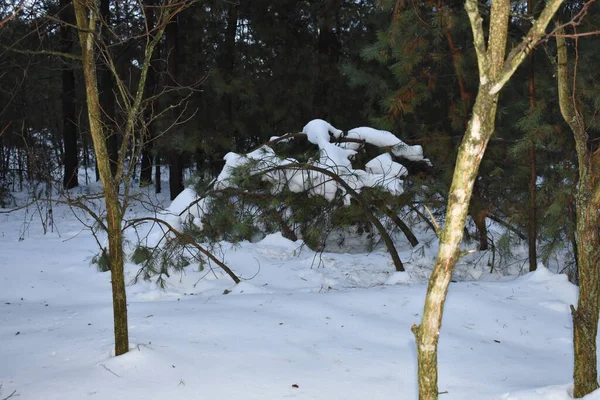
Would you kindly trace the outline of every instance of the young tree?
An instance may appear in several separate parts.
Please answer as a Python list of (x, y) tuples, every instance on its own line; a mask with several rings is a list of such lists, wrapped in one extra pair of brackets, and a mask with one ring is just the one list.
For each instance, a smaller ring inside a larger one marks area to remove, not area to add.
[[(75, 75), (73, 69), (66, 66), (62, 69), (61, 75), (62, 85), (62, 108), (64, 155), (64, 164), (63, 187), (69, 189), (78, 186), (78, 155), (76, 118), (75, 99)], [(64, 22), (60, 28), (60, 36), (62, 51), (66, 54), (71, 53), (73, 41), (72, 26), (74, 22), (73, 8), (70, 0), (60, 0), (61, 14), (61, 18)]]
[(579, 277), (579, 293), (577, 309), (572, 306), (574, 357), (574, 398), (580, 398), (598, 389), (597, 354), (597, 345), (596, 341), (600, 309), (600, 235), (599, 231), (600, 221), (600, 149), (590, 141), (589, 122), (585, 119), (579, 90), (570, 82), (576, 82), (569, 70), (566, 44), (563, 29), (558, 29), (556, 38), (558, 61), (557, 77), (560, 111), (573, 133), (578, 162), (578, 180), (575, 198), (576, 206), (576, 239), (578, 251), (577, 258)]
[(460, 256), (460, 246), (474, 184), (483, 155), (494, 130), (498, 98), (500, 91), (529, 53), (544, 35), (547, 26), (563, 0), (550, 0), (521, 43), (505, 56), (511, 5), (509, 0), (492, 0), (487, 44), (483, 26), (483, 21), (478, 9), (477, 0), (467, 0), (465, 6), (470, 21), (477, 58), (480, 85), (466, 132), (459, 149), (449, 194), (444, 227), (441, 234), (437, 259), (429, 282), (421, 324), (411, 327), (416, 338), (418, 365), (419, 399), (438, 399), (438, 382), (437, 348), (443, 313), (443, 309), (449, 285), (455, 265)]
[[(529, 264), (529, 270), (533, 271), (537, 269), (537, 222), (536, 203), (537, 181), (536, 148), (534, 141), (529, 145), (529, 173), (528, 192), (529, 196), (528, 201), (528, 212), (527, 229)], [(529, 56), (529, 64), (528, 95), (530, 110), (533, 110), (535, 106), (535, 73), (534, 54), (532, 51)], [(533, 0), (527, 0), (527, 10), (531, 17), (534, 18), (534, 11)]]
[[(179, 25), (176, 15), (166, 27), (167, 60), (168, 78), (168, 85), (176, 88), (178, 76), (179, 46), (178, 35), (179, 37)], [(179, 151), (172, 149), (168, 151), (169, 169), (169, 177), (170, 197), (173, 201), (178, 194), (182, 192), (184, 188), (183, 179), (183, 163), (182, 156)]]
[[(100, 44), (103, 36), (98, 33), (103, 22), (98, 0), (74, 0), (76, 21), (82, 52), (82, 63), (91, 136), (94, 144), (98, 168), (103, 188), (106, 208), (106, 229), (108, 236), (109, 248), (108, 253), (112, 284), (115, 340), (115, 354), (120, 355), (129, 351), (124, 264), (122, 224), (125, 212), (130, 179), (128, 179), (133, 170), (132, 163), (137, 162), (137, 156), (129, 157), (126, 150), (130, 147), (138, 148), (136, 131), (144, 114), (144, 96), (146, 81), (152, 55), (163, 35), (169, 21), (189, 3), (167, 0), (156, 6), (159, 16), (153, 33), (145, 32), (138, 81), (133, 93), (129, 92), (124, 79), (119, 79), (119, 74), (113, 60)], [(106, 67), (111, 71), (122, 109), (124, 125), (120, 132), (121, 138), (116, 166), (111, 171), (111, 160), (109, 146), (107, 141), (109, 133), (103, 125), (103, 117), (97, 78), (97, 48)], [(124, 184), (123, 202), (120, 201), (119, 185)]]

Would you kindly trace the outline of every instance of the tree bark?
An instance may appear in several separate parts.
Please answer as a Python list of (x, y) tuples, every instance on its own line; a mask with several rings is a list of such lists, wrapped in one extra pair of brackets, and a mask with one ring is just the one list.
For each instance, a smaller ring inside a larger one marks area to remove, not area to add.
[[(78, 186), (78, 158), (77, 135), (75, 100), (75, 79), (73, 69), (69, 66), (64, 66), (61, 73), (62, 81), (62, 110), (63, 132), (64, 154), (64, 165), (63, 188), (70, 189)], [(60, 28), (61, 45), (63, 53), (71, 53), (73, 36), (71, 27), (67, 24), (74, 24), (74, 18), (73, 11), (70, 0), (61, 0), (60, 5), (62, 12), (61, 18), (64, 22)]]
[[(578, 160), (578, 180), (576, 196), (576, 235), (579, 281), (579, 295), (576, 309), (571, 305), (573, 323), (574, 347), (574, 398), (581, 398), (599, 388), (597, 365), (597, 345), (596, 341), (600, 309), (600, 237), (599, 231), (600, 217), (598, 212), (600, 204), (600, 154), (598, 149), (593, 153), (589, 143), (589, 136), (583, 116), (575, 107), (576, 92), (569, 89), (572, 78), (568, 70), (567, 51), (564, 37), (557, 35), (558, 71), (557, 75), (560, 109), (563, 117), (573, 132)], [(558, 34), (565, 32), (559, 29)]]
[(121, 231), (122, 213), (119, 201), (118, 184), (115, 180), (111, 168), (111, 162), (103, 126), (96, 71), (94, 35), (97, 29), (98, 17), (97, 3), (92, 0), (75, 0), (74, 5), (78, 31), (82, 50), (82, 63), (86, 92), (86, 98), (91, 135), (94, 145), (100, 178), (104, 189), (109, 247), (109, 259), (111, 274), (114, 322), (115, 352), (117, 356), (126, 353), (129, 349), (126, 295), (124, 273), (123, 240)]
[(438, 379), (437, 348), (442, 321), (444, 305), (449, 285), (455, 265), (460, 255), (459, 251), (474, 184), (483, 155), (494, 130), (498, 96), (500, 91), (545, 32), (547, 25), (563, 0), (550, 0), (520, 45), (515, 47), (505, 59), (510, 9), (510, 0), (493, 0), (491, 6), (490, 22), (488, 35), (484, 35), (483, 24), (476, 0), (467, 0), (465, 6), (471, 25), (479, 72), (480, 84), (470, 120), (458, 152), (453, 178), (449, 193), (445, 224), (441, 234), (437, 259), (429, 282), (421, 324), (411, 327), (416, 339), (418, 367), (419, 400), (438, 400)]

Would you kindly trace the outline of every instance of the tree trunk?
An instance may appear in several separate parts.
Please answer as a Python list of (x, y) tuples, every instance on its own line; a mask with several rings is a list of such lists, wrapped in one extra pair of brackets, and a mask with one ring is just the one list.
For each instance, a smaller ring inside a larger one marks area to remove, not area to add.
[[(600, 217), (598, 213), (600, 206), (600, 154), (598, 149), (594, 155), (588, 144), (589, 137), (582, 114), (575, 107), (575, 93), (570, 90), (570, 83), (573, 79), (568, 70), (567, 51), (564, 37), (557, 35), (558, 72), (557, 74), (560, 110), (563, 117), (573, 132), (578, 159), (578, 180), (576, 196), (576, 235), (579, 283), (579, 293), (577, 310), (571, 305), (573, 323), (574, 347), (574, 398), (581, 398), (599, 388), (597, 365), (597, 345), (596, 341), (600, 309), (600, 237), (599, 231)], [(561, 28), (557, 33), (564, 33)]]
[[(178, 84), (176, 80), (178, 72), (177, 66), (178, 56), (178, 25), (177, 18), (175, 18), (166, 27), (167, 58), (169, 81), (170, 86), (174, 87)], [(184, 190), (183, 179), (183, 164), (181, 155), (175, 148), (168, 151), (167, 159), (169, 163), (169, 179), (170, 197), (172, 201)]]
[[(529, 195), (528, 204), (528, 240), (529, 270), (533, 271), (537, 269), (537, 226), (536, 203), (537, 181), (536, 148), (535, 143), (532, 141), (529, 150), (529, 178), (528, 191)], [(530, 61), (529, 66), (529, 83), (528, 87), (529, 103), (530, 109), (533, 110), (535, 103), (535, 82), (534, 53), (532, 52), (529, 57)], [(529, 14), (533, 19), (534, 13), (533, 0), (528, 0), (527, 5)]]
[(475, 183), (473, 190), (473, 194), (471, 202), (470, 210), (470, 214), (475, 224), (477, 230), (478, 236), (479, 246), (479, 250), (482, 251), (488, 250), (489, 246), (488, 239), (488, 234), (486, 222), (487, 213), (485, 208), (483, 207), (481, 197), (477, 186)]
[(161, 169), (161, 156), (159, 152), (158, 151), (155, 157), (155, 193), (158, 194), (162, 192)]
[[(76, 115), (75, 104), (75, 81), (74, 72), (72, 68), (64, 66), (61, 73), (62, 79), (62, 110), (63, 132), (64, 154), (64, 167), (63, 186), (66, 190), (78, 186), (78, 159)], [(73, 10), (69, 0), (61, 0), (60, 5), (62, 12), (61, 18), (66, 23), (61, 25), (60, 31), (62, 52), (67, 53), (71, 53), (72, 49), (72, 41), (71, 28), (68, 24), (74, 24)]]
[[(152, 101), (145, 111), (146, 119), (146, 132), (143, 132), (140, 139), (142, 148), (141, 166), (140, 173), (140, 186), (144, 187), (152, 184), (152, 159), (153, 141), (156, 136), (156, 124), (153, 122), (156, 112), (155, 108), (158, 106), (158, 102)], [(152, 56), (150, 68), (148, 69), (146, 85), (149, 96), (155, 96), (158, 81), (157, 76), (157, 62), (160, 55)], [(154, 7), (145, 7), (146, 23), (146, 28), (147, 32), (151, 32), (155, 27), (156, 22), (155, 19)]]
[(169, 151), (169, 179), (170, 199), (173, 200), (184, 190), (183, 179), (183, 165), (181, 157), (181, 154), (174, 150)]
[[(107, 66), (103, 65), (100, 69), (100, 82), (102, 90), (100, 92), (100, 104), (102, 113), (104, 134), (106, 137), (111, 170), (113, 176), (116, 174), (118, 162), (119, 140), (119, 132), (115, 129), (116, 125), (114, 122), (115, 114), (115, 96), (113, 91), (114, 87), (114, 78), (111, 71)], [(105, 45), (109, 46), (110, 42), (109, 29), (111, 16), (110, 11), (110, 0), (100, 0), (100, 12), (103, 25), (105, 25), (102, 30), (102, 38)], [(107, 48), (105, 51), (109, 51)]]
[(109, 260), (111, 275), (114, 320), (115, 354), (120, 355), (125, 353), (129, 350), (126, 295), (124, 273), (123, 241), (121, 227), (122, 217), (118, 194), (118, 185), (111, 171), (111, 162), (103, 126), (96, 72), (94, 36), (97, 29), (98, 12), (93, 1), (74, 1), (75, 12), (82, 52), (82, 63), (86, 92), (86, 98), (91, 135), (94, 145), (98, 169), (104, 190), (104, 194), (106, 207), (107, 231), (109, 243)]
[[(227, 25), (223, 47), (223, 51), (220, 57), (219, 64), (224, 82), (229, 85), (234, 77), (234, 71), (236, 55), (236, 39), (238, 19), (238, 13), (239, 3), (232, 2), (228, 4)], [(235, 130), (234, 123), (233, 98), (231, 93), (227, 92), (223, 94), (222, 102), (225, 106), (225, 110), (227, 119), (231, 128)], [(234, 135), (239, 135), (239, 132), (233, 132)]]
[(340, 8), (339, 0), (327, 0), (319, 2), (318, 23), (319, 31), (317, 45), (318, 59), (317, 57), (318, 64), (317, 68), (318, 74), (314, 91), (313, 108), (313, 115), (317, 118), (329, 119), (331, 115), (333, 102), (331, 90), (331, 81), (338, 72), (339, 65), (338, 65), (340, 49), (341, 47), (337, 36), (334, 27), (336, 13)]
[(140, 187), (144, 187), (148, 186), (152, 184), (152, 172), (153, 174), (152, 165), (152, 152), (153, 146), (152, 139), (152, 128), (153, 127), (149, 126), (144, 140), (141, 158), (140, 181)]
[(445, 224), (441, 234), (437, 259), (429, 282), (421, 324), (412, 327), (417, 347), (419, 400), (438, 400), (438, 379), (437, 348), (442, 321), (444, 304), (454, 268), (460, 255), (459, 251), (474, 184), (483, 155), (494, 130), (498, 96), (500, 91), (545, 32), (547, 25), (563, 0), (549, 0), (544, 10), (520, 45), (516, 46), (505, 60), (510, 8), (510, 0), (493, 0), (491, 5), (489, 33), (484, 34), (483, 23), (476, 0), (467, 0), (465, 6), (471, 24), (479, 71), (480, 85), (466, 133), (459, 148), (452, 182), (449, 193)]
[(528, 247), (529, 271), (535, 271), (537, 268), (537, 226), (536, 203), (537, 181), (536, 151), (535, 144), (531, 144), (529, 150), (529, 163), (530, 171), (528, 189), (529, 196), (528, 205)]
[(476, 99), (471, 120), (468, 125), (466, 134), (459, 149), (450, 192), (445, 224), (441, 235), (438, 256), (429, 283), (421, 325), (413, 325), (412, 330), (416, 337), (418, 364), (419, 400), (438, 399), (437, 374), (437, 346), (441, 327), (444, 303), (455, 264), (459, 257), (459, 249), (469, 208), (469, 202), (480, 163), (489, 140), (494, 130), (495, 117), (498, 94), (489, 94), (490, 87), (486, 85), (480, 89)]

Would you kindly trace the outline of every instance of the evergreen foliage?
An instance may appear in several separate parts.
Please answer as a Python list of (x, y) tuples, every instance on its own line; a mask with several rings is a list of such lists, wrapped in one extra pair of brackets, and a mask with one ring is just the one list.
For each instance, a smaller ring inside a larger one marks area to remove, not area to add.
[[(201, 241), (214, 243), (220, 240), (235, 242), (242, 240), (257, 241), (269, 233), (280, 232), (290, 240), (301, 238), (311, 249), (336, 251), (338, 247), (346, 251), (368, 251), (382, 240), (382, 228), (388, 233), (411, 234), (410, 229), (398, 215), (409, 214), (410, 196), (398, 196), (376, 186), (348, 193), (340, 187), (331, 199), (312, 193), (314, 187), (327, 184), (328, 180), (349, 179), (340, 175), (325, 177), (326, 182), (311, 181), (318, 178), (309, 168), (320, 156), (314, 145), (306, 145), (306, 139), (302, 136), (281, 141), (272, 145), (281, 161), (286, 160), (294, 171), (287, 175), (271, 175), (289, 167), (269, 160), (270, 155), (263, 151), (262, 159), (258, 153), (226, 167), (226, 185), (218, 184), (207, 191), (203, 179), (197, 186), (197, 191), (202, 201), (201, 221), (189, 221), (188, 228)], [(364, 143), (353, 159), (353, 165), (360, 169), (369, 160), (387, 150)], [(285, 178), (291, 180), (301, 176), (304, 183), (304, 190), (292, 190)], [(361, 238), (362, 245), (354, 241), (352, 246), (344, 242), (350, 237)], [(385, 222), (384, 226), (374, 226), (372, 217)], [(400, 179), (400, 177), (388, 177), (385, 179)], [(410, 242), (416, 246), (416, 238)], [(351, 200), (346, 199), (351, 193)]]
[(110, 271), (110, 264), (108, 255), (107, 251), (103, 248), (100, 253), (93, 256), (91, 260), (91, 264), (95, 265), (99, 272), (106, 272)]

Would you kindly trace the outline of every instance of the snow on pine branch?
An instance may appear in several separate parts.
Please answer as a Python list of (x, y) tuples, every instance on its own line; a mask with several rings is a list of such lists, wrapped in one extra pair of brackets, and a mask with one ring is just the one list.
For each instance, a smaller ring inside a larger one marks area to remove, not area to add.
[[(403, 191), (403, 177), (408, 175), (407, 169), (401, 164), (393, 160), (392, 155), (412, 161), (421, 161), (431, 164), (424, 158), (421, 146), (410, 146), (403, 142), (390, 132), (366, 127), (355, 128), (348, 131), (347, 135), (324, 120), (316, 119), (309, 122), (302, 131), (310, 142), (319, 147), (319, 158), (307, 161), (307, 165), (327, 170), (339, 176), (349, 187), (358, 192), (365, 188), (379, 188), (395, 195), (401, 195)], [(251, 175), (262, 175), (261, 179), (270, 184), (271, 194), (278, 194), (287, 189), (294, 193), (306, 193), (310, 196), (321, 196), (332, 202), (340, 192), (344, 197), (344, 204), (349, 205), (351, 197), (340, 183), (321, 172), (299, 168), (301, 163), (293, 158), (280, 158), (272, 147), (264, 145), (246, 154), (228, 153), (224, 156), (225, 166), (215, 181), (214, 190), (221, 190), (230, 188), (243, 189), (235, 172), (241, 168), (249, 168), (246, 172)], [(168, 211), (182, 221), (191, 221), (202, 230), (203, 209), (207, 208), (204, 199), (199, 201), (192, 197), (189, 189), (179, 195), (185, 197), (184, 201), (175, 200)], [(364, 169), (355, 169), (352, 163), (363, 142), (390, 150), (367, 162)], [(343, 137), (358, 140), (351, 142), (332, 143), (331, 138), (338, 139)], [(189, 204), (195, 200), (194, 207), (182, 208), (183, 202)]]

